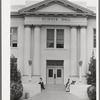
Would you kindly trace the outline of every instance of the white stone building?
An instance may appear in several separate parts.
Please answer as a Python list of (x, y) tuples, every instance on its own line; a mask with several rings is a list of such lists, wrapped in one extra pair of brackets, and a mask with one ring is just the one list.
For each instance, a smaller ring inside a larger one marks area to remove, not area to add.
[[(88, 65), (90, 58), (92, 55), (92, 51), (96, 51), (96, 16), (95, 12), (86, 8), (66, 0), (45, 0), (38, 3), (29, 5), (27, 6), (14, 6), (12, 11), (11, 12), (11, 55), (15, 55), (17, 63), (22, 75), (22, 79), (23, 83), (27, 83), (29, 80), (29, 76), (30, 74), (32, 83), (37, 83), (39, 82), (39, 78), (42, 77), (45, 84), (64, 84), (66, 83), (68, 78), (70, 78), (74, 80), (79, 80), (80, 70), (79, 61), (83, 61), (81, 68), (82, 82), (85, 82), (86, 78), (86, 74), (88, 71)], [(30, 67), (28, 62), (30, 58), (32, 60), (32, 64)]]

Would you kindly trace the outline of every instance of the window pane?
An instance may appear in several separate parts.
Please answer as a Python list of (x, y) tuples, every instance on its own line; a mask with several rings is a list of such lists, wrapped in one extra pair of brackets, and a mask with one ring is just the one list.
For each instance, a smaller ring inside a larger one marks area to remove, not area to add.
[(17, 40), (17, 35), (12, 35), (12, 40)]
[(57, 69), (57, 77), (61, 77), (61, 69)]
[(57, 42), (56, 47), (59, 48), (64, 48), (64, 29), (57, 29)]
[(95, 49), (96, 47), (96, 29), (93, 30), (93, 35), (94, 39), (93, 37), (94, 41), (93, 39), (93, 45)]
[(13, 47), (17, 47), (17, 43), (13, 43), (12, 45)]
[(12, 37), (11, 39), (11, 33), (10, 35), (10, 47), (12, 44), (12, 39), (11, 41)]
[(54, 46), (54, 29), (47, 29), (47, 47), (49, 48), (53, 48)]
[(17, 34), (17, 28), (13, 28), (13, 34)]
[(11, 46), (13, 47), (17, 47), (17, 35), (18, 33), (17, 32), (18, 28), (16, 27), (12, 27), (10, 30), (11, 33), (10, 38)]
[(53, 69), (49, 69), (49, 74), (48, 72), (49, 76), (48, 74), (49, 77), (53, 77)]

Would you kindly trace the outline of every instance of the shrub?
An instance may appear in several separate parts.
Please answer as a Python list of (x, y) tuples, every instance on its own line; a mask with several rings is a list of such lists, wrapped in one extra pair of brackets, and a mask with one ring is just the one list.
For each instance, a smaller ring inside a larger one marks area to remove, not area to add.
[(23, 88), (22, 84), (18, 83), (19, 82), (15, 83), (17, 82), (12, 82), (11, 85), (11, 100), (19, 100), (22, 95)]
[(88, 96), (91, 100), (96, 100), (96, 86), (93, 85), (89, 87), (88, 88), (87, 90)]
[(89, 67), (89, 73), (87, 73), (87, 84), (89, 84), (92, 86), (88, 87), (87, 91), (88, 97), (92, 100), (96, 100), (96, 60), (93, 55), (90, 60)]
[(10, 74), (11, 72), (10, 77), (10, 82), (11, 80), (10, 85), (10, 100), (19, 100), (20, 98), (23, 94), (23, 88), (21, 80), (21, 74), (19, 70), (17, 68), (16, 60), (14, 56), (13, 55), (10, 59)]
[(89, 65), (89, 73), (87, 73), (87, 84), (95, 84), (96, 82), (96, 59), (93, 57), (95, 56), (91, 57)]
[(10, 69), (11, 72), (10, 77), (11, 83), (12, 81), (16, 82), (21, 83), (21, 74), (19, 70), (17, 68), (16, 59), (13, 55), (10, 59), (10, 63), (11, 71)]

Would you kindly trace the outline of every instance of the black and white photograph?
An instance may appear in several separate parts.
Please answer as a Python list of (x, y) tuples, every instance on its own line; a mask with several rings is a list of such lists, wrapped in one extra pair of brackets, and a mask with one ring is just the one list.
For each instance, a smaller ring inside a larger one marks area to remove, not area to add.
[(8, 48), (9, 54), (9, 82), (9, 99), (12, 100), (98, 100), (97, 92), (98, 72), (98, 64), (97, 66), (98, 59), (97, 55), (99, 50), (97, 50), (98, 46), (97, 40), (98, 36), (97, 13), (97, 4), (98, 0), (10, 0), (9, 20), (9, 30), (8, 34), (9, 50)]

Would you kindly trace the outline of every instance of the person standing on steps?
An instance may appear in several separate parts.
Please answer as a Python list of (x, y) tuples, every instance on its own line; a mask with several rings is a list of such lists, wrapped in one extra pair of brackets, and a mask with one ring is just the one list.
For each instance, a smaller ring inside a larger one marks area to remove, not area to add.
[(43, 83), (42, 78), (40, 78), (40, 80), (39, 84), (41, 85), (41, 89), (45, 89), (44, 86), (44, 81)]
[(66, 84), (66, 92), (70, 92), (70, 79), (68, 79), (68, 82)]

